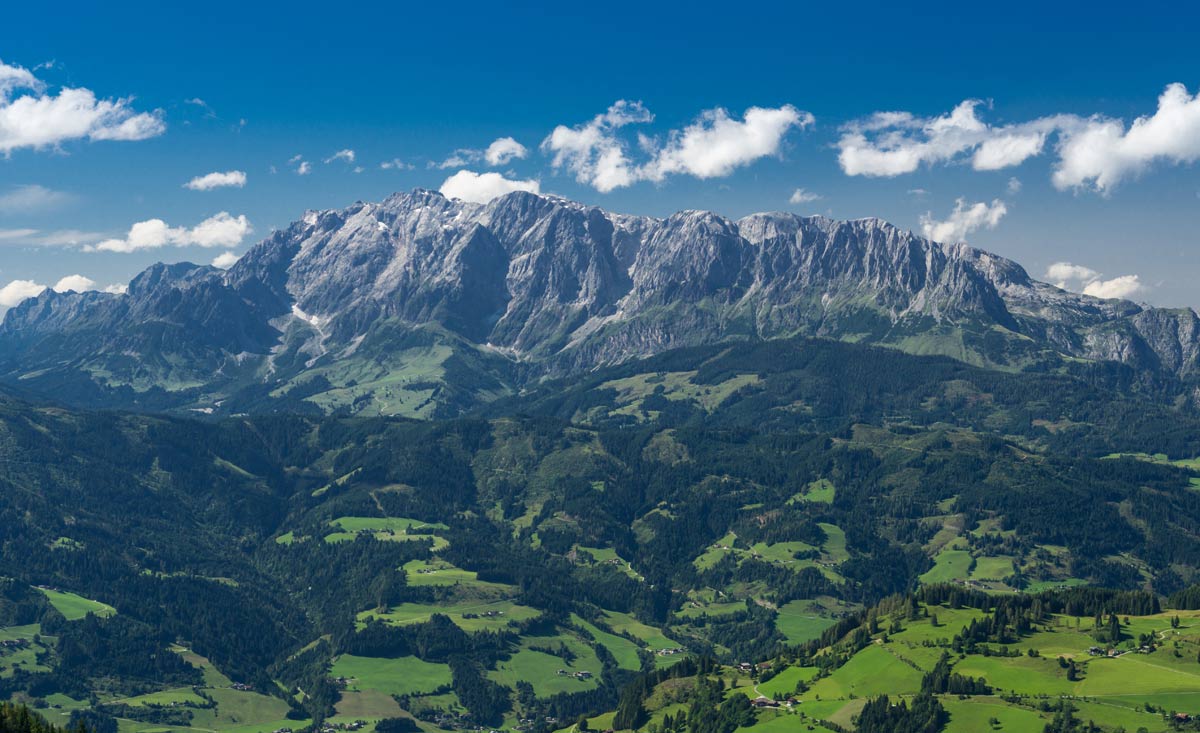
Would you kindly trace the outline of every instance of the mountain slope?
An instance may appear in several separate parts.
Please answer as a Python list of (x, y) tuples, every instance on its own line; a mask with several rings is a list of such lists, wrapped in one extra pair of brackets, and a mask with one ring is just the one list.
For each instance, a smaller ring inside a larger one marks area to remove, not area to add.
[(1200, 321), (1194, 311), (1156, 309), (1068, 293), (1032, 279), (1018, 264), (967, 246), (934, 243), (875, 219), (843, 221), (778, 213), (757, 214), (735, 221), (708, 212), (685, 211), (664, 219), (618, 215), (552, 196), (512, 193), (480, 206), (419, 190), (338, 210), (312, 212), (255, 246), (228, 272), (192, 265), (156, 265), (134, 279), (126, 295), (45, 292), (11, 310), (0, 327), (0, 372), (5, 378), (80, 404), (231, 412), (277, 409), (430, 416), (458, 414), (548, 376), (564, 376), (673, 349), (733, 339), (771, 339), (805, 335), (893, 346), (910, 352), (944, 354), (975, 364), (1013, 368), (1053, 369), (1072, 359), (1120, 362), (1158, 380), (1192, 382), (1200, 372)]

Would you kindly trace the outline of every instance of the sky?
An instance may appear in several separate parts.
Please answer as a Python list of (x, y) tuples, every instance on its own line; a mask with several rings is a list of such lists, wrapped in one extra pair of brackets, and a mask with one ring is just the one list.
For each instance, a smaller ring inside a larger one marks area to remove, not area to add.
[(619, 212), (666, 216), (681, 209), (708, 209), (733, 218), (764, 210), (847, 218), (878, 217), (940, 241), (964, 241), (1021, 262), (1032, 275), (1077, 291), (1173, 307), (1200, 307), (1200, 48), (1194, 43), (1200, 9), (1148, 2), (1114, 13), (1097, 4), (921, 4), (918, 10), (873, 3), (654, 4), (616, 2), (548, 8), (522, 3), (397, 4), (99, 3), (13, 4), (0, 24), (0, 311), (43, 289), (118, 289), (153, 262), (188, 261), (228, 266), (256, 242), (312, 209), (336, 208), (420, 187), (479, 202), (517, 188), (557, 194)]

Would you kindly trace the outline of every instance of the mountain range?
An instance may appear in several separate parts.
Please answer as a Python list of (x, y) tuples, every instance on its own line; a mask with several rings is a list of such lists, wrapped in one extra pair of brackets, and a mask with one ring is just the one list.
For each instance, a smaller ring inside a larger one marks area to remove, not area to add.
[(46, 291), (10, 310), (0, 326), (0, 379), (27, 391), (83, 406), (228, 414), (277, 410), (426, 417), (458, 415), (551, 378), (566, 377), (680, 348), (714, 343), (811, 336), (893, 347), (910, 353), (947, 355), (977, 366), (1026, 371), (1068, 370), (1089, 363), (1118, 367), (1134, 381), (1155, 382), (1174, 400), (1200, 402), (1200, 319), (1191, 309), (1163, 309), (1070, 293), (1033, 278), (1016, 262), (961, 244), (934, 243), (875, 218), (846, 221), (764, 212), (733, 220), (706, 211), (683, 211), (663, 219), (623, 215), (553, 196), (516, 192), (480, 205), (417, 190), (337, 210), (313, 211), (255, 245), (229, 270), (185, 263), (154, 265), (134, 278), (124, 294)]

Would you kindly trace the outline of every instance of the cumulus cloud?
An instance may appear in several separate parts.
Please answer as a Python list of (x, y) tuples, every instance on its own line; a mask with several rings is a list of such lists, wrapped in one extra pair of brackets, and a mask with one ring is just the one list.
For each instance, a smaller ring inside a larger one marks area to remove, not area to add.
[(184, 185), (185, 188), (198, 191), (206, 191), (221, 187), (245, 187), (247, 177), (245, 172), (235, 170), (224, 172), (214, 172), (193, 178)]
[(311, 171), (311, 165), (308, 161), (304, 160), (302, 155), (298, 154), (288, 160), (288, 164), (295, 166), (294, 172), (298, 175), (308, 175)]
[(161, 135), (166, 128), (161, 111), (138, 112), (133, 109), (131, 98), (99, 99), (90, 89), (64, 87), (52, 94), (45, 83), (26, 69), (0, 63), (0, 149), (6, 156), (21, 148), (44, 149), (57, 147), (64, 143), (79, 140), (137, 141)]
[(969, 154), (972, 167), (977, 170), (997, 170), (1017, 165), (1042, 152), (1049, 136), (1057, 130), (1073, 124), (1074, 117), (1063, 115), (1046, 117), (1023, 123), (992, 127), (978, 117), (977, 108), (983, 103), (979, 100), (965, 100), (947, 115), (924, 119), (907, 112), (881, 112), (845, 125), (837, 143), (839, 164), (847, 175), (892, 177), (916, 171), (921, 165), (949, 162)]
[(660, 147), (654, 138), (638, 135), (638, 148), (650, 158), (639, 164), (633, 162), (629, 145), (617, 132), (628, 125), (651, 123), (654, 118), (641, 102), (622, 100), (588, 122), (574, 127), (558, 125), (542, 143), (542, 149), (552, 156), (552, 167), (572, 173), (577, 180), (605, 193), (644, 180), (660, 182), (670, 175), (685, 174), (703, 179), (727, 176), (736, 169), (762, 158), (778, 154), (785, 134), (794, 127), (807, 127), (813, 123), (813, 116), (788, 105), (775, 109), (754, 107), (747, 109), (740, 121), (721, 108), (705, 111), (689, 126), (669, 133), (665, 144)]
[(564, 169), (573, 174), (578, 182), (590, 185), (603, 193), (631, 185), (638, 180), (639, 176), (628, 156), (626, 143), (617, 136), (616, 132), (627, 125), (653, 122), (653, 114), (640, 102), (620, 100), (588, 122), (574, 127), (558, 125), (543, 142), (541, 148), (552, 155), (552, 166), (556, 169)]
[(328, 164), (338, 160), (353, 164), (356, 159), (356, 152), (352, 149), (343, 149), (324, 159), (324, 163)]
[(983, 202), (968, 204), (964, 198), (958, 198), (954, 209), (945, 220), (935, 220), (931, 212), (927, 212), (920, 219), (924, 237), (937, 242), (953, 243), (964, 241), (969, 233), (985, 228), (994, 229), (1007, 211), (1006, 205), (999, 199), (993, 200), (990, 204)]
[(479, 173), (467, 170), (463, 170), (455, 173), (445, 180), (440, 189), (444, 196), (477, 203), (485, 203), (499, 196), (516, 191), (525, 191), (537, 193), (541, 190), (538, 180), (511, 180), (496, 172)]
[(823, 196), (807, 190), (803, 188), (796, 188), (789, 198), (789, 203), (796, 205), (822, 200)]
[(1055, 139), (1052, 183), (1059, 189), (1090, 188), (1106, 195), (1124, 179), (1139, 175), (1156, 163), (1191, 164), (1200, 160), (1200, 94), (1191, 95), (1184, 84), (1176, 83), (1168, 85), (1159, 98), (1156, 113), (1137, 118), (1127, 127), (1123, 121), (1099, 115), (1056, 114), (1007, 125), (990, 125), (979, 118), (980, 100), (965, 100), (947, 114), (927, 119), (908, 112), (881, 112), (845, 125), (837, 143), (840, 167), (848, 175), (890, 177), (911, 173), (923, 165), (963, 162), (980, 171), (1006, 169), (1043, 154)]
[(68, 194), (35, 184), (15, 186), (0, 194), (0, 213), (13, 214), (30, 213), (54, 208), (66, 202), (71, 198)]
[(27, 299), (38, 296), (46, 289), (44, 285), (28, 280), (14, 280), (0, 288), (0, 308), (12, 308)]
[(86, 250), (125, 253), (168, 246), (233, 247), (239, 245), (252, 230), (248, 219), (243, 215), (235, 217), (226, 212), (220, 212), (192, 228), (168, 226), (162, 219), (152, 219), (136, 223), (130, 229), (126, 237), (119, 239), (109, 239), (85, 248)]
[(684, 173), (703, 179), (727, 176), (736, 169), (764, 157), (777, 155), (785, 135), (792, 127), (808, 127), (815, 121), (811, 114), (800, 111), (788, 104), (776, 109), (754, 107), (747, 109), (741, 121), (731, 118), (724, 109), (719, 108), (704, 112), (697, 121), (680, 132), (672, 132), (666, 145), (644, 169), (644, 176), (650, 180), (660, 181), (669, 174)]
[(1091, 186), (1101, 192), (1108, 192), (1123, 179), (1140, 174), (1154, 163), (1190, 164), (1200, 159), (1200, 94), (1190, 95), (1182, 83), (1168, 85), (1159, 98), (1157, 111), (1152, 115), (1137, 118), (1128, 128), (1119, 120), (1092, 118), (1064, 138), (1059, 151), (1060, 159), (1053, 175), (1053, 184), (1061, 189)]
[(1010, 177), (1006, 185), (1006, 189), (1010, 195), (1014, 195), (1020, 192), (1022, 188), (1022, 183), (1017, 177)]
[(1061, 289), (1068, 290), (1103, 299), (1118, 298), (1128, 298), (1145, 289), (1138, 275), (1124, 275), (1105, 280), (1100, 272), (1088, 267), (1067, 262), (1056, 262), (1048, 267), (1044, 277)]
[(212, 266), (222, 269), (229, 269), (241, 258), (233, 252), (227, 251), (216, 256), (212, 261)]
[(528, 153), (526, 147), (511, 137), (502, 137), (492, 142), (484, 152), (484, 158), (489, 165), (496, 166), (505, 165), (515, 159), (524, 159)]
[(88, 277), (77, 274), (66, 276), (60, 279), (52, 288), (55, 292), (61, 293), (71, 291), (82, 293), (96, 289), (96, 282)]
[(1108, 280), (1099, 280), (1088, 284), (1083, 291), (1085, 295), (1106, 299), (1116, 298), (1121, 299), (1128, 298), (1144, 289), (1137, 275), (1124, 275)]
[(122, 295), (126, 294), (128, 291), (128, 284), (121, 284), (110, 284), (104, 288), (103, 292), (111, 294)]

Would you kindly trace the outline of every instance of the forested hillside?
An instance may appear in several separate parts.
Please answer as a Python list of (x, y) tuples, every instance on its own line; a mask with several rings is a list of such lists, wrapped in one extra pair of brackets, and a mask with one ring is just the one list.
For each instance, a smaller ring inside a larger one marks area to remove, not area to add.
[[(482, 415), (432, 423), (395, 418), (263, 416), (202, 420), (72, 410), (0, 398), (0, 595), (0, 694), (40, 706), (59, 724), (81, 711), (130, 733), (161, 728), (254, 731), (382, 721), (380, 731), (485, 726), (549, 730), (628, 705), (634, 687), (648, 710), (672, 710), (660, 730), (681, 729), (676, 710), (653, 696), (675, 684), (740, 725), (758, 720), (725, 688), (705, 688), (696, 675), (727, 675), (742, 661), (834, 670), (873, 650), (868, 637), (889, 631), (878, 604), (917, 592), (906, 623), (937, 616), (951, 653), (976, 637), (950, 644), (969, 618), (932, 607), (989, 606), (988, 593), (1040, 601), (1030, 628), (1066, 613), (1107, 628), (1109, 616), (1193, 607), (1200, 560), (1200, 424), (1188, 411), (1123, 395), (1120, 369), (1046, 375), (989, 371), (952, 361), (834, 342), (798, 340), (673, 352), (496, 402)], [(1062, 591), (1077, 586), (1108, 588), (1076, 608)], [(1117, 591), (1136, 591), (1144, 606), (1116, 609)], [(1025, 646), (1023, 626), (996, 643)], [(889, 708), (869, 707), (860, 714), (887, 720)], [(930, 702), (912, 699), (906, 710), (933, 710)], [(934, 587), (966, 594), (933, 598)]]

